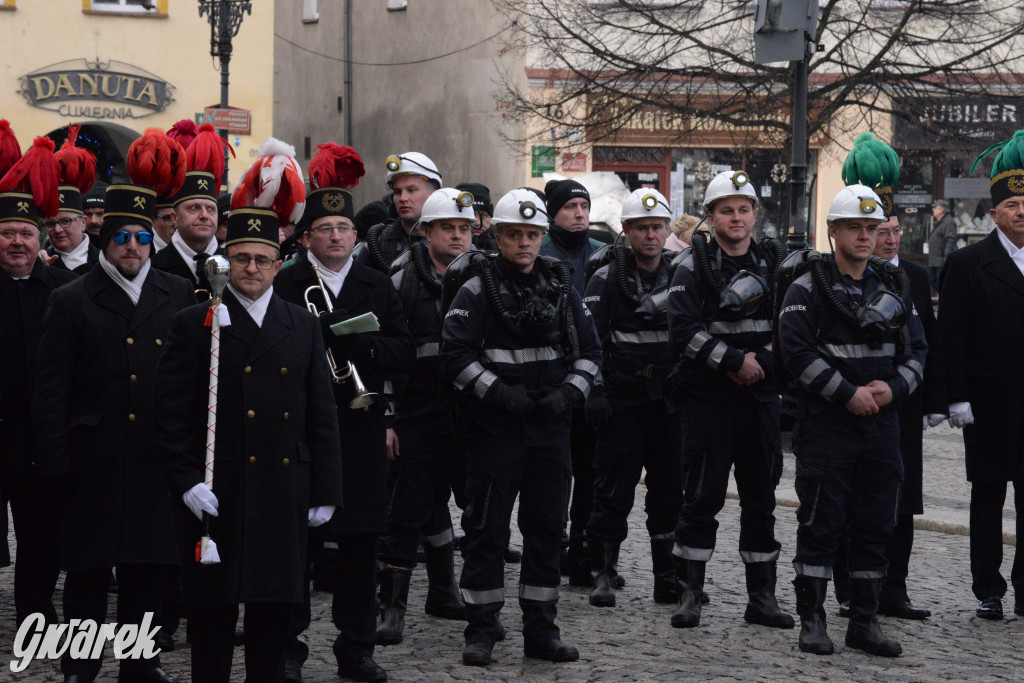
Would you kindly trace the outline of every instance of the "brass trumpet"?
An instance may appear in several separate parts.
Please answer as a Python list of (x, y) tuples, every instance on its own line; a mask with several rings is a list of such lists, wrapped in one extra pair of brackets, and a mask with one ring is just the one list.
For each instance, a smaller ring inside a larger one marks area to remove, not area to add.
[[(363, 383), (354, 364), (348, 360), (345, 372), (341, 373), (330, 348), (326, 348), (326, 355), (332, 380), (336, 384), (344, 383), (351, 378), (355, 395), (348, 405), (349, 408), (355, 410), (359, 409), (366, 410), (381, 396), (377, 393), (369, 392)], [(330, 296), (320, 275), (318, 266), (311, 264), (319, 284), (308, 287), (305, 291), (304, 296), (308, 311), (319, 317), (323, 314), (310, 296), (312, 291), (319, 291), (324, 300), (327, 313), (333, 312)]]

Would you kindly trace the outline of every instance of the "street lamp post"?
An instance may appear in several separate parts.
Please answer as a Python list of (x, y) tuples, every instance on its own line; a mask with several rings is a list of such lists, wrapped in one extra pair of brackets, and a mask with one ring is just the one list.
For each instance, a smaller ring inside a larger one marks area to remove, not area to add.
[[(232, 53), (232, 40), (237, 34), (245, 14), (251, 14), (251, 2), (247, 0), (198, 0), (200, 17), (206, 16), (211, 27), (210, 38), (210, 55), (220, 59), (221, 88), (220, 109), (227, 109), (229, 100), (229, 64)], [(222, 180), (222, 187), (228, 187), (228, 170), (229, 152), (225, 147), (225, 168)], [(217, 133), (226, 139), (228, 135), (227, 129), (219, 129)]]

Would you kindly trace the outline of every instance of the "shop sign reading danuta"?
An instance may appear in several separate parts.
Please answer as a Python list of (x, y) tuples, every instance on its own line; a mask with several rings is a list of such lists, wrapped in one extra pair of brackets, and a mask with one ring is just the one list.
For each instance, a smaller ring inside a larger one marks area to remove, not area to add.
[(21, 77), (21, 93), (31, 106), (55, 111), (63, 117), (102, 119), (136, 119), (164, 110), (173, 100), (173, 86), (153, 74), (132, 65), (116, 61), (94, 62), (82, 59), (63, 62), (38, 69)]

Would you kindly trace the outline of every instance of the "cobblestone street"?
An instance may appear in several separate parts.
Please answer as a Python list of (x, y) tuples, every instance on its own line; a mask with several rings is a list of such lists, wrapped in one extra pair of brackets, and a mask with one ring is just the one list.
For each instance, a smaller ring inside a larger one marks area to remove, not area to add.
[[(963, 477), (963, 448), (960, 434), (944, 426), (928, 432), (925, 444), (925, 515), (919, 521), (911, 567), (910, 594), (915, 604), (932, 610), (933, 616), (922, 623), (881, 618), (883, 629), (902, 643), (904, 655), (896, 659), (877, 658), (844, 648), (845, 621), (836, 616), (834, 599), (828, 603), (830, 633), (838, 648), (832, 657), (818, 657), (797, 651), (797, 630), (782, 631), (744, 624), (742, 616), (746, 600), (742, 566), (737, 551), (739, 502), (731, 497), (721, 515), (718, 548), (708, 567), (710, 605), (705, 607), (700, 628), (689, 630), (673, 629), (668, 621), (674, 607), (653, 603), (648, 544), (643, 526), (642, 485), (630, 521), (631, 536), (621, 550), (621, 570), (628, 585), (618, 593), (618, 606), (607, 610), (589, 606), (586, 590), (562, 586), (559, 621), (564, 639), (580, 648), (581, 658), (577, 663), (555, 665), (523, 658), (518, 602), (509, 598), (501, 618), (509, 630), (508, 639), (495, 647), (495, 662), (484, 670), (461, 665), (461, 625), (423, 615), (427, 579), (421, 568), (414, 575), (405, 639), (400, 645), (377, 649), (376, 659), (388, 672), (390, 681), (444, 681), (448, 680), (673, 681), (693, 676), (704, 680), (891, 681), (950, 680), (1018, 680), (1023, 663), (1024, 620), (1012, 617), (1013, 589), (1003, 602), (1009, 617), (1001, 623), (975, 618), (976, 601), (971, 593), (966, 525), (969, 488)], [(56, 662), (34, 661), (24, 674), (11, 674), (8, 666), (14, 635), (13, 568), (0, 570), (0, 681), (61, 681)], [(305, 636), (312, 650), (304, 671), (306, 681), (336, 681), (334, 660), (330, 647), (334, 634), (328, 593), (313, 593), (313, 626)], [(787, 454), (786, 472), (779, 493), (777, 535), (783, 546), (779, 572), (779, 601), (785, 610), (794, 612), (791, 560), (796, 537), (791, 454)], [(188, 679), (188, 649), (179, 629), (177, 650), (161, 655), (165, 670)], [(511, 564), (506, 571), (506, 593), (514, 596), (519, 567)], [(116, 680), (116, 668), (109, 651), (102, 680)], [(242, 648), (236, 650), (234, 680), (243, 680)], [(1012, 540), (1014, 512), (1010, 503), (1005, 516), (1008, 540)], [(1006, 576), (1013, 558), (1013, 545), (1006, 545), (1003, 569)], [(518, 545), (518, 531), (513, 529), (513, 543)]]

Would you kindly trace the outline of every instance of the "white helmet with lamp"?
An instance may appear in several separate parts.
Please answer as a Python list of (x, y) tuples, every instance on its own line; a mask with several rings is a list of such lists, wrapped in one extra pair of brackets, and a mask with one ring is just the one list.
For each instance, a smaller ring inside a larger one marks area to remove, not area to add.
[(539, 195), (529, 189), (520, 188), (509, 191), (495, 204), (491, 225), (496, 228), (505, 225), (519, 224), (533, 226), (543, 229), (546, 233), (549, 223), (549, 218), (546, 212), (544, 202)]

